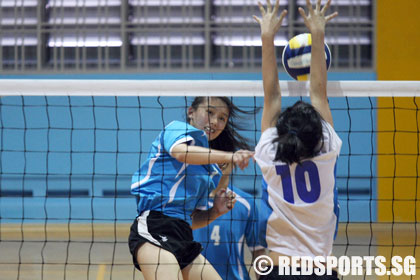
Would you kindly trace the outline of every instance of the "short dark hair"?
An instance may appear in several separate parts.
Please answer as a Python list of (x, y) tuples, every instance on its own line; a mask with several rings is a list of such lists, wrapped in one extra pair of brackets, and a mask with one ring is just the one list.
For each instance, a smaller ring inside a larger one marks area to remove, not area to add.
[[(247, 114), (254, 114), (256, 111), (245, 111), (234, 105), (230, 98), (226, 97), (202, 97), (196, 97), (191, 104), (191, 108), (197, 110), (200, 104), (204, 102), (208, 98), (217, 98), (223, 101), (227, 105), (229, 113), (229, 117), (225, 128), (217, 138), (209, 142), (210, 148), (225, 151), (233, 152), (240, 149), (250, 149), (249, 140), (238, 133), (237, 130), (244, 129), (244, 127), (240, 121), (243, 118), (238, 113)], [(187, 121), (189, 124), (190, 120), (187, 113)]]
[(279, 116), (276, 126), (278, 134), (278, 137), (273, 140), (273, 143), (277, 143), (278, 145), (275, 157), (275, 160), (284, 162), (288, 164), (299, 163), (304, 159), (311, 158), (319, 154), (323, 144), (322, 118), (318, 111), (310, 104), (302, 101), (298, 101), (293, 106), (289, 107), (283, 112)]

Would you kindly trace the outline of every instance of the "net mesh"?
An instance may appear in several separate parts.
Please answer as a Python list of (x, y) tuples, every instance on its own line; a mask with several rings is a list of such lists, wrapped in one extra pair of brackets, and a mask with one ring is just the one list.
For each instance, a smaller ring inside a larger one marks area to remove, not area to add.
[[(142, 279), (142, 274), (134, 269), (127, 245), (127, 240), (130, 224), (137, 214), (135, 198), (130, 195), (131, 176), (146, 158), (154, 138), (171, 120), (184, 120), (193, 95), (201, 84), (201, 94), (222, 95), (228, 93), (234, 104), (247, 111), (262, 108), (263, 102), (260, 82), (208, 81), (204, 82), (188, 81), (175, 82), (149, 81), (141, 85), (133, 81), (116, 81), (114, 85), (94, 82), (83, 93), (84, 81), (67, 81), (60, 87), (58, 81), (25, 81), (21, 83), (6, 80), (1, 82), (0, 117), (0, 266), (1, 279)], [(420, 209), (418, 201), (419, 172), (419, 100), (420, 88), (417, 82), (398, 83), (372, 82), (365, 84), (359, 82), (329, 83), (330, 103), (336, 129), (343, 142), (337, 169), (337, 183), (341, 208), (338, 236), (334, 245), (334, 254), (352, 256), (417, 256), (418, 241), (417, 224)], [(256, 201), (261, 198), (261, 174), (258, 167), (252, 163), (245, 171), (237, 171), (233, 178), (234, 185), (255, 196)], [(282, 100), (285, 107), (301, 99), (308, 101), (306, 83), (282, 83), (286, 97)], [(246, 129), (239, 131), (255, 146), (260, 136), (261, 111), (245, 121)], [(101, 90), (110, 96), (100, 96)], [(349, 276), (342, 279), (353, 279)]]

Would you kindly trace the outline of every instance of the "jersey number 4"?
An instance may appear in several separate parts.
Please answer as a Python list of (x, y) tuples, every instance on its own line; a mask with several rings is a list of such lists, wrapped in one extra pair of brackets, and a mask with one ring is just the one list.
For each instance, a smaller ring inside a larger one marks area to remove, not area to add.
[(214, 246), (216, 246), (220, 245), (220, 238), (221, 240), (220, 233), (220, 227), (219, 225), (215, 225), (213, 228), (212, 232), (211, 233), (210, 239), (214, 241)]
[[(307, 203), (313, 203), (319, 198), (320, 194), (320, 182), (318, 169), (315, 163), (311, 161), (305, 161), (296, 166), (295, 175), (295, 183), (298, 196), (303, 201)], [(276, 173), (281, 176), (282, 183), (283, 187), (283, 191), (284, 199), (293, 205), (295, 203), (290, 168), (288, 165), (276, 165)], [(309, 189), (307, 185), (307, 180), (304, 175), (307, 174), (308, 180), (310, 185)]]

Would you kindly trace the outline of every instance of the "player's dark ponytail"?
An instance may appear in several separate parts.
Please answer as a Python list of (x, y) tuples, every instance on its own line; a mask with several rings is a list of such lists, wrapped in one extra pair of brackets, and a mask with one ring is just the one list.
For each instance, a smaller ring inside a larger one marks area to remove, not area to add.
[(312, 105), (302, 101), (298, 101), (292, 106), (286, 109), (279, 117), (276, 127), (277, 128), (278, 136), (273, 142), (278, 144), (275, 160), (284, 162), (288, 164), (296, 163), (300, 163), (302, 160), (316, 156), (321, 150), (323, 143), (321, 143), (323, 139), (322, 134), (322, 118), (320, 115)]

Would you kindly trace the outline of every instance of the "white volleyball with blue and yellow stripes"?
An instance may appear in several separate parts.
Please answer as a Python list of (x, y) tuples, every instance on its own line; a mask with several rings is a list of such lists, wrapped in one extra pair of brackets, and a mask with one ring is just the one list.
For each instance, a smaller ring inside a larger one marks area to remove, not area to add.
[[(294, 79), (300, 81), (305, 81), (309, 79), (311, 58), (311, 49), (312, 41), (310, 33), (303, 33), (305, 34), (300, 34), (290, 39), (287, 45), (283, 50), (282, 61), (284, 67), (287, 73)], [(331, 62), (331, 53), (328, 46), (325, 42), (325, 51), (327, 70), (329, 69)]]

